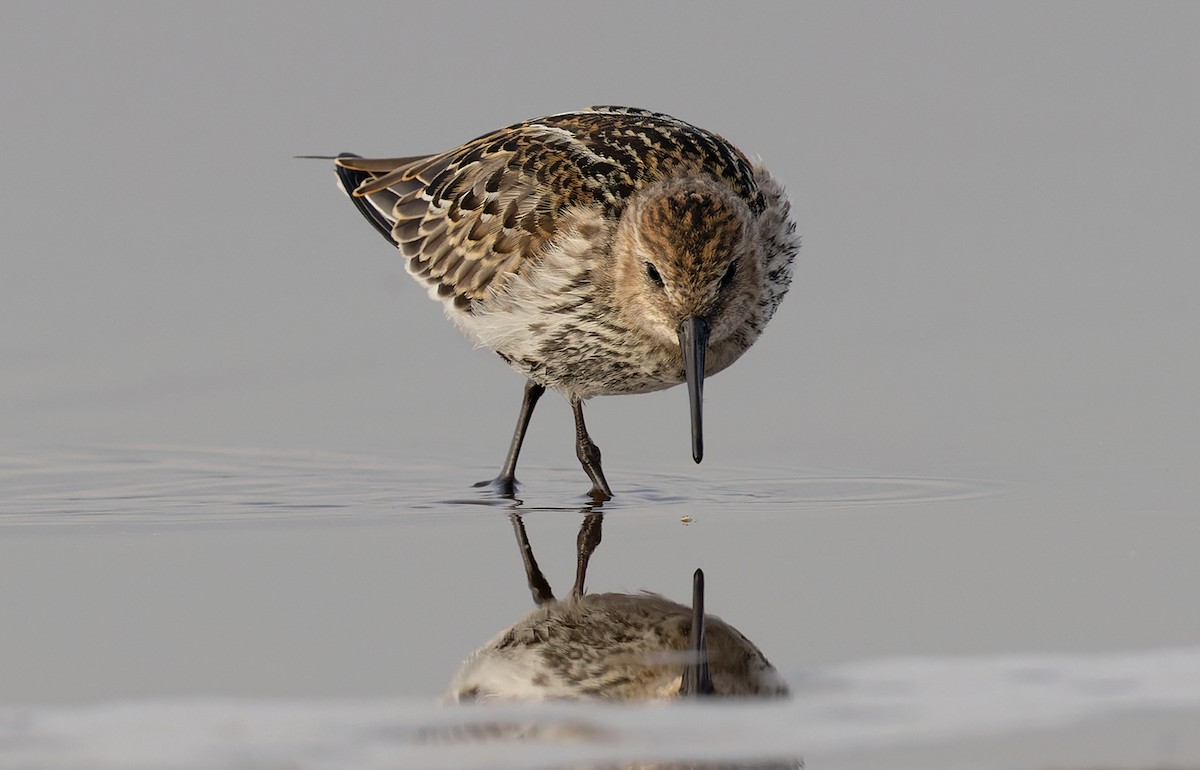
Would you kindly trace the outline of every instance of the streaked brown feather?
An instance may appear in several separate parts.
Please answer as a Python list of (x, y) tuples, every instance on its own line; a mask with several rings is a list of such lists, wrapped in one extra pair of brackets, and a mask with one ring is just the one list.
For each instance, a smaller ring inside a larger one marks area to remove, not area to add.
[(556, 237), (563, 212), (576, 207), (597, 208), (609, 217), (618, 218), (628, 198), (640, 189), (668, 177), (693, 173), (724, 183), (758, 213), (763, 206), (748, 159), (719, 136), (665, 115), (631, 108), (597, 107), (588, 110), (525, 121), (481, 136), (457, 148), (435, 155), (385, 159), (341, 158), (339, 164), (371, 175), (351, 193), (368, 199), (393, 224), (392, 233), (413, 272), (443, 297), (453, 296), (459, 308), (502, 287), (509, 277), (520, 273)]
[(373, 159), (357, 157), (342, 157), (337, 159), (341, 166), (355, 170), (374, 173), (385, 174), (402, 167), (410, 166), (432, 156), (412, 156), (399, 158), (381, 158)]

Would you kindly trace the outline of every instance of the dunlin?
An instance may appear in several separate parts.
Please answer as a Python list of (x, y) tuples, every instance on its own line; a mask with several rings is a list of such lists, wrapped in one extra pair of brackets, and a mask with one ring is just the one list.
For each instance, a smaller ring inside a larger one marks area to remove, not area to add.
[(493, 132), (436, 155), (381, 159), (343, 155), (336, 159), (340, 183), (364, 216), (407, 260), (408, 270), (443, 304), (451, 320), (476, 344), (489, 347), (527, 379), (520, 415), (503, 468), (493, 483), (504, 495), (514, 494), (516, 463), (533, 409), (547, 387), (561, 391), (572, 407), (576, 428), (576, 452), (598, 500), (612, 497), (596, 447), (585, 428), (582, 401), (597, 395), (645, 393), (688, 382), (694, 461), (703, 457), (701, 410), (703, 379), (726, 368), (754, 343), (788, 290), (798, 239), (783, 188), (766, 170), (720, 136), (663, 114), (632, 108), (605, 106), (529, 120)]
[(601, 513), (591, 513), (583, 522), (578, 541), (579, 553), (577, 575), (570, 597), (562, 601), (555, 600), (534, 558), (519, 514), (511, 514), (526, 569), (527, 579), (538, 608), (480, 648), (462, 665), (446, 697), (449, 701), (575, 699), (647, 700), (706, 695), (745, 697), (777, 697), (787, 695), (787, 685), (757, 647), (732, 626), (704, 612), (703, 572), (695, 570), (692, 608), (655, 594), (585, 593), (584, 588), (587, 563), (600, 538)]

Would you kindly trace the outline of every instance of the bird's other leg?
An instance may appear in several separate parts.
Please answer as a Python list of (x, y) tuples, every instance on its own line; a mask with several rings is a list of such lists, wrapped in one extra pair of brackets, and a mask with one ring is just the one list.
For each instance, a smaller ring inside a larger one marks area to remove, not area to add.
[(577, 566), (575, 582), (572, 591), (572, 597), (577, 600), (584, 594), (587, 569), (592, 554), (601, 541), (602, 537), (603, 512), (591, 512), (586, 515), (582, 523), (577, 539)]
[(607, 500), (612, 498), (612, 492), (604, 476), (601, 466), (601, 454), (599, 449), (591, 440), (587, 432), (582, 411), (582, 401), (576, 397), (570, 397), (570, 403), (574, 415), (576, 430), (576, 452), (583, 468), (593, 483), (590, 493), (593, 498), (600, 500)]
[(516, 489), (515, 470), (520, 452), (532, 414), (537, 402), (545, 391), (545, 387), (531, 380), (527, 380), (524, 391), (523, 400), (509, 450), (499, 475), (493, 480), (478, 482), (475, 487), (492, 486), (501, 496), (514, 497)]

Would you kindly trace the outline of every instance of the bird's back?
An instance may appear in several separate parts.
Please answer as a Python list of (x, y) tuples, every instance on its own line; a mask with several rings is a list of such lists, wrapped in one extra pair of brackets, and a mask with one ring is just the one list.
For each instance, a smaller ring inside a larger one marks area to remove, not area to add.
[[(553, 698), (652, 699), (677, 695), (688, 649), (693, 610), (655, 594), (592, 594), (539, 607), (475, 652), (458, 673), (447, 697), (456, 700), (499, 698), (541, 699)], [(706, 616), (708, 659), (716, 694), (730, 696), (770, 697), (787, 695), (787, 686), (759, 649), (751, 641), (730, 625), (711, 615)]]
[(728, 187), (756, 216), (768, 206), (751, 163), (737, 148), (716, 134), (664, 114), (633, 108), (603, 106), (524, 121), (483, 135), (456, 148), (435, 155), (373, 160), (344, 155), (338, 161), (342, 183), (367, 219), (409, 259), (409, 270), (426, 284), (432, 295), (464, 310), (521, 271), (559, 234), (568, 211), (581, 208), (598, 210), (605, 218), (616, 219), (635, 192), (670, 178), (698, 175)]

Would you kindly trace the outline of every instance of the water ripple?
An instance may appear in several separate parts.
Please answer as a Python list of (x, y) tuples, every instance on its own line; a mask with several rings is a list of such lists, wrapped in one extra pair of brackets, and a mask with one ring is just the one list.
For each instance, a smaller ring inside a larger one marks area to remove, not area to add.
[[(432, 462), (413, 462), (373, 456), (304, 451), (163, 447), (83, 448), (79, 450), (0, 454), (0, 483), (6, 491), (0, 502), (0, 524), (56, 524), (98, 520), (126, 522), (368, 516), (425, 515), (477, 512), (480, 508), (577, 511), (594, 508), (579, 468), (527, 469), (521, 478), (526, 482), (516, 500), (502, 498), (486, 490), (472, 488), (470, 480), (487, 475), (485, 470)], [(854, 508), (887, 505), (936, 504), (990, 497), (1006, 490), (1001, 483), (983, 480), (841, 475), (810, 470), (759, 467), (709, 470), (692, 474), (618, 470), (617, 498), (602, 505), (607, 512), (628, 509), (731, 511), (738, 512)]]

